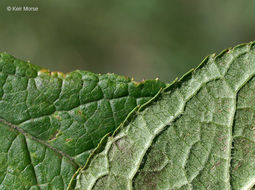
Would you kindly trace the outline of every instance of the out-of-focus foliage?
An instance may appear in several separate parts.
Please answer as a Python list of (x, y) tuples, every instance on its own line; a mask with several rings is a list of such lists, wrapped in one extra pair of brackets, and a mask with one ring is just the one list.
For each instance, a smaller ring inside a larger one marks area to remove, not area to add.
[[(27, 59), (49, 69), (67, 72), (76, 69), (88, 70), (98, 73), (112, 72), (123, 75), (132, 76), (137, 80), (159, 77), (162, 81), (170, 81), (177, 76), (181, 76), (187, 69), (193, 67), (199, 63), (204, 56), (212, 52), (217, 52), (226, 47), (239, 43), (254, 40), (255, 22), (254, 10), (255, 6), (255, 0), (242, 1), (238, 0), (228, 0), (224, 1), (218, 0), (211, 1), (207, 0), (196, 0), (192, 1), (182, 0), (130, 0), (126, 1), (112, 0), (78, 0), (74, 1), (64, 0), (5, 0), (0, 2), (0, 52), (5, 51), (23, 59)], [(14, 5), (27, 5), (39, 7), (39, 13), (7, 12), (5, 7)]]

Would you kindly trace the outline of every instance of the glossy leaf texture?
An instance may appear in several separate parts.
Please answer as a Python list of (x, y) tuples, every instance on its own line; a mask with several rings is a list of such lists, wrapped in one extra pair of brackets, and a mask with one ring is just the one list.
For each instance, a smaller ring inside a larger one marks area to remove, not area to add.
[(69, 183), (72, 177), (79, 167), (84, 166), (91, 151), (97, 146), (99, 142), (106, 134), (114, 131), (125, 119), (130, 112), (136, 107), (147, 102), (159, 92), (166, 85), (158, 80), (150, 80), (139, 83), (137, 83), (128, 78), (112, 74), (99, 75), (84, 71), (76, 71), (66, 74), (55, 72), (51, 72), (29, 63), (22, 61), (5, 53), (0, 55), (0, 170), (0, 190), (4, 189), (8, 190), (12, 189), (19, 190), (27, 189), (34, 190), (67, 189)]
[(78, 173), (75, 190), (82, 190), (100, 189), (109, 190), (218, 190), (245, 190), (252, 189), (255, 183), (255, 52), (255, 43), (241, 44), (234, 48), (225, 50), (217, 56), (213, 55), (208, 56), (199, 67), (189, 72), (180, 79), (174, 82), (163, 90), (157, 97), (141, 109), (136, 110), (115, 132), (113, 136), (107, 137), (97, 151), (82, 170)]

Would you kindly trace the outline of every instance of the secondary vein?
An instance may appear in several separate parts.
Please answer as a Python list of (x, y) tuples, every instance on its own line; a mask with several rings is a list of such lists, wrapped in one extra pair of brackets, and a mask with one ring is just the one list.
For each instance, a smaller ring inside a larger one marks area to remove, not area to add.
[(7, 121), (2, 118), (0, 118), (0, 123), (1, 121), (4, 125), (5, 124), (16, 131), (17, 131), (22, 134), (27, 138), (29, 138), (43, 145), (52, 150), (56, 153), (62, 157), (64, 157), (68, 159), (72, 165), (76, 168), (80, 167), (80, 164), (77, 163), (74, 159), (74, 158), (67, 154), (55, 148), (43, 141), (31, 135), (25, 131), (21, 128), (16, 125), (13, 124)]

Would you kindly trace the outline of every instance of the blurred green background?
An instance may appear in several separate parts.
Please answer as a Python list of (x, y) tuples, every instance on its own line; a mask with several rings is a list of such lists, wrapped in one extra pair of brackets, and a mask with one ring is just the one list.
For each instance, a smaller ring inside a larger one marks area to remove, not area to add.
[[(255, 40), (255, 0), (249, 0), (141, 0), (77, 0), (73, 1), (67, 0), (0, 0), (0, 51), (9, 53), (15, 56), (54, 71), (67, 72), (78, 69), (101, 73), (113, 72), (122, 75), (133, 77), (138, 81), (144, 79), (152, 79), (157, 77), (166, 82), (171, 82), (175, 77), (180, 76), (193, 67), (197, 66), (207, 55), (241, 43)], [(6, 6), (39, 6), (39, 12), (30, 13), (26, 12), (7, 12)]]

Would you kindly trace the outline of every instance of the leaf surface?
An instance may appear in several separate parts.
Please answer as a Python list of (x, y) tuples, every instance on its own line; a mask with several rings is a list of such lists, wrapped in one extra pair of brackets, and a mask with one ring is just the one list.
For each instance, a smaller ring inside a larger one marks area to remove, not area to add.
[(86, 165), (79, 173), (77, 177), (76, 190), (104, 189), (115, 190), (129, 190), (133, 189), (144, 190), (162, 190), (166, 189), (179, 190), (242, 190), (252, 189), (255, 182), (255, 82), (255, 43), (241, 45), (224, 51), (218, 56), (212, 55), (208, 56), (197, 69), (192, 70), (180, 79), (169, 86), (143, 109), (135, 111), (124, 124), (119, 127), (112, 136), (105, 138), (106, 143), (101, 145)]
[(84, 71), (76, 71), (66, 74), (48, 71), (39, 67), (17, 59), (7, 54), (0, 54), (0, 168), (0, 189), (66, 189), (73, 175), (77, 169), (85, 164), (90, 153), (97, 145), (103, 136), (114, 131), (117, 127), (136, 106), (143, 104), (151, 99), (162, 88), (166, 85), (158, 80), (153, 80), (137, 83), (128, 78), (112, 74), (99, 75)]

